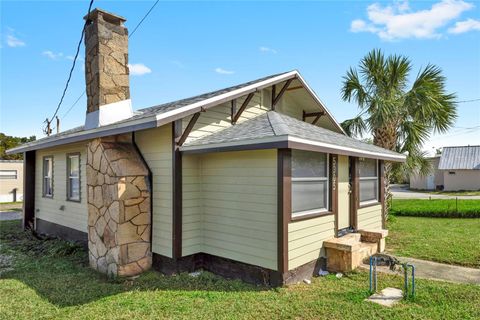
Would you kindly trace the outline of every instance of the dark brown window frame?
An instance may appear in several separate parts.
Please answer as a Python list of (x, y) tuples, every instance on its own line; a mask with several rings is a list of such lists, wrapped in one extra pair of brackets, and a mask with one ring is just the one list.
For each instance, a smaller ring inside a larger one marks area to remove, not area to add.
[[(357, 162), (359, 163), (361, 159), (370, 159), (375, 160), (376, 164), (377, 165), (375, 165), (377, 177), (376, 175), (377, 185), (377, 197), (376, 201), (364, 201), (363, 205), (360, 199), (360, 191), (361, 189), (360, 184), (361, 178), (359, 172), (358, 173), (358, 209), (366, 208), (381, 205), (381, 201), (380, 197), (381, 195), (380, 188), (381, 190), (380, 175), (380, 167), (381, 161), (378, 159), (374, 158), (370, 158), (360, 157), (361, 158), (357, 158)], [(357, 166), (359, 169), (359, 164)]]
[[(79, 152), (74, 152), (72, 153), (67, 153), (66, 156), (66, 201), (80, 203), (82, 198), (81, 189), (81, 153)], [(79, 174), (78, 178), (79, 188), (79, 195), (78, 199), (74, 199), (70, 198), (70, 157), (73, 156), (78, 156), (79, 164)]]
[[(42, 156), (42, 197), (48, 199), (53, 199), (54, 197), (54, 156), (52, 155)], [(47, 195), (45, 192), (45, 160), (49, 158), (52, 164), (51, 181), (51, 195)]]

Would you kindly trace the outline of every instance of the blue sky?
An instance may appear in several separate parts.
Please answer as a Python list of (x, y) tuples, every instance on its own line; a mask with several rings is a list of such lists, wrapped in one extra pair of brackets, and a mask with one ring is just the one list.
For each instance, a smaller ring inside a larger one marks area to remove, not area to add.
[[(372, 48), (381, 48), (388, 54), (392, 53), (408, 55), (414, 63), (412, 78), (419, 69), (430, 63), (441, 66), (447, 79), (447, 90), (457, 93), (459, 100), (480, 99), (480, 2), (453, 0), (416, 2), (400, 1), (377, 1), (253, 2), (160, 2), (130, 40), (129, 47), (131, 68), (131, 94), (134, 110), (236, 84), (275, 73), (298, 69), (338, 120), (342, 121), (357, 114), (357, 106), (341, 101), (340, 92), (343, 77), (350, 66), (356, 66), (361, 58)], [(84, 1), (1, 1), (0, 131), (13, 135), (42, 137), (42, 122), (53, 114), (62, 92), (80, 34), (88, 3)], [(433, 136), (424, 148), (428, 150), (446, 145), (480, 144), (480, 100), (458, 104), (459, 119), (448, 134)], [(65, 116), (66, 112), (84, 90), (83, 45), (78, 63), (63, 105), (59, 112), (62, 130), (83, 124), (85, 115), (85, 97)], [(152, 5), (154, 1), (117, 1), (95, 0), (94, 6), (122, 15), (128, 19), (126, 24), (131, 30)]]

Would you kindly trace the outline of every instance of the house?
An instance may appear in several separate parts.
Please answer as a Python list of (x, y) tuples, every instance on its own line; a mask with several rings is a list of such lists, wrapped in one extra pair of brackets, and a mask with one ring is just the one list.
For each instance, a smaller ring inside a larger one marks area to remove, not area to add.
[(418, 171), (410, 175), (409, 183), (410, 185), (410, 189), (419, 190), (431, 190), (442, 189), (444, 184), (443, 172), (438, 170), (438, 166), (440, 161), (440, 155), (436, 155), (438, 156), (430, 157), (426, 158), (430, 165), (430, 170), (428, 175), (421, 175)]
[(469, 190), (480, 190), (480, 146), (463, 146), (459, 147), (444, 147), (442, 153), (438, 168), (444, 175), (444, 190), (448, 191)]
[(422, 176), (419, 174), (413, 174), (410, 178), (410, 188), (424, 190), (442, 190), (449, 191), (472, 190), (480, 190), (480, 146), (459, 146), (457, 147), (444, 147), (441, 155), (429, 159), (432, 165), (432, 170), (430, 174), (426, 176)]
[(23, 197), (23, 160), (0, 160), (0, 202), (13, 202), (22, 201)]
[(129, 88), (128, 66), (128, 34), (122, 17), (97, 9), (90, 14), (85, 36), (87, 112), (84, 126), (31, 142), (8, 151), (12, 153), (24, 152), (25, 158), (25, 181), (24, 226), (88, 243), (90, 266), (111, 276), (134, 276), (151, 267), (167, 273), (205, 269), (221, 275), (274, 285), (295, 282), (311, 275), (326, 262), (328, 269), (348, 270), (355, 267), (363, 256), (383, 249), (386, 234), (384, 222), (384, 161), (405, 161), (403, 155), (349, 138), (331, 114), (297, 71), (285, 72), (213, 92), (132, 112)]

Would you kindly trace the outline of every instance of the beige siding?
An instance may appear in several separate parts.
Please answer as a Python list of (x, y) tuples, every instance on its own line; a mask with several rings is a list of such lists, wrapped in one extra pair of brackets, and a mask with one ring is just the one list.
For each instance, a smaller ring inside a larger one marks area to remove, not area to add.
[[(447, 170), (443, 171), (440, 171), (444, 173), (444, 186), (446, 191), (472, 190), (480, 190), (480, 170)], [(455, 172), (455, 174), (451, 174), (448, 172)]]
[(330, 239), (334, 237), (334, 215), (330, 215), (321, 217), (295, 222), (288, 223), (288, 268), (291, 270), (325, 255), (323, 247), (323, 241)]
[(0, 179), (0, 202), (9, 202), (13, 201), (13, 189), (17, 188), (17, 201), (21, 201), (23, 198), (23, 161), (16, 162), (2, 161), (0, 159), (0, 170), (6, 170), (10, 171), (12, 170), (16, 171), (16, 175), (17, 175), (16, 179)]
[(380, 204), (371, 206), (358, 209), (358, 229), (382, 229), (382, 208)]
[(182, 191), (183, 205), (182, 212), (183, 216), (182, 225), (182, 255), (185, 256), (200, 252), (203, 250), (203, 207), (201, 179), (201, 157), (194, 155), (185, 155), (182, 160), (183, 164), (182, 173), (183, 171), (183, 180), (182, 178), (183, 187)]
[[(208, 112), (203, 112), (198, 119), (186, 142), (194, 140), (231, 126), (231, 103), (230, 102), (208, 109)], [(254, 95), (249, 104), (242, 114), (237, 123), (253, 118), (268, 111), (268, 109), (262, 106), (262, 94), (259, 92)], [(190, 116), (183, 119), (182, 127), (185, 128), (188, 124), (192, 116)], [(237, 99), (237, 111), (241, 106), (246, 97), (244, 97)]]
[(249, 151), (216, 153), (199, 156), (185, 156), (183, 162), (184, 166), (183, 194), (184, 198), (183, 243), (182, 252), (183, 256), (199, 252), (203, 252), (275, 270), (277, 269), (277, 205), (276, 150)]
[(153, 236), (152, 243), (152, 251), (168, 257), (172, 257), (172, 129), (170, 124), (157, 128), (136, 132), (135, 138), (136, 142), (152, 173), (153, 177), (153, 223), (152, 232)]
[[(74, 144), (48, 149), (40, 150), (36, 152), (35, 183), (35, 212), (36, 218), (51, 222), (84, 232), (87, 232), (88, 211), (87, 204), (86, 181), (86, 143)], [(81, 202), (67, 201), (67, 162), (66, 158), (68, 153), (74, 153), (80, 151), (80, 164)], [(47, 198), (43, 197), (43, 156), (53, 156), (53, 198)]]

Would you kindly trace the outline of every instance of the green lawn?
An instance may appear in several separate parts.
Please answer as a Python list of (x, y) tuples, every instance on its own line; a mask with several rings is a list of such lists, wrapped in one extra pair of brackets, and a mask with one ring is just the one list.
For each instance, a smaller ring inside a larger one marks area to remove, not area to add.
[[(339, 279), (332, 275), (322, 278), (315, 278), (311, 285), (302, 284), (278, 289), (270, 289), (246, 284), (239, 281), (226, 280), (208, 273), (193, 278), (186, 274), (170, 277), (151, 271), (141, 276), (133, 282), (124, 280), (109, 281), (87, 267), (85, 252), (55, 240), (39, 241), (18, 232), (19, 222), (2, 222), (0, 226), (1, 253), (0, 270), (12, 269), (0, 275), (0, 318), (5, 319), (148, 319), (171, 318), (221, 319), (363, 319), (480, 319), (480, 286), (452, 284), (418, 279), (416, 299), (402, 302), (393, 308), (387, 308), (363, 301), (368, 295), (368, 276), (367, 272), (351, 273)], [(402, 287), (402, 277), (381, 275), (379, 279), (380, 288), (387, 286)]]
[(390, 213), (397, 216), (413, 216), (436, 217), (454, 217), (471, 218), (475, 217), (480, 218), (480, 200), (469, 199), (465, 200), (461, 199), (458, 200), (454, 199), (392, 199)]
[(480, 218), (469, 219), (449, 218), (397, 217), (393, 216), (388, 223), (389, 235), (387, 238), (387, 249), (395, 254), (400, 256), (411, 257), (435, 261), (439, 262), (480, 268)]

